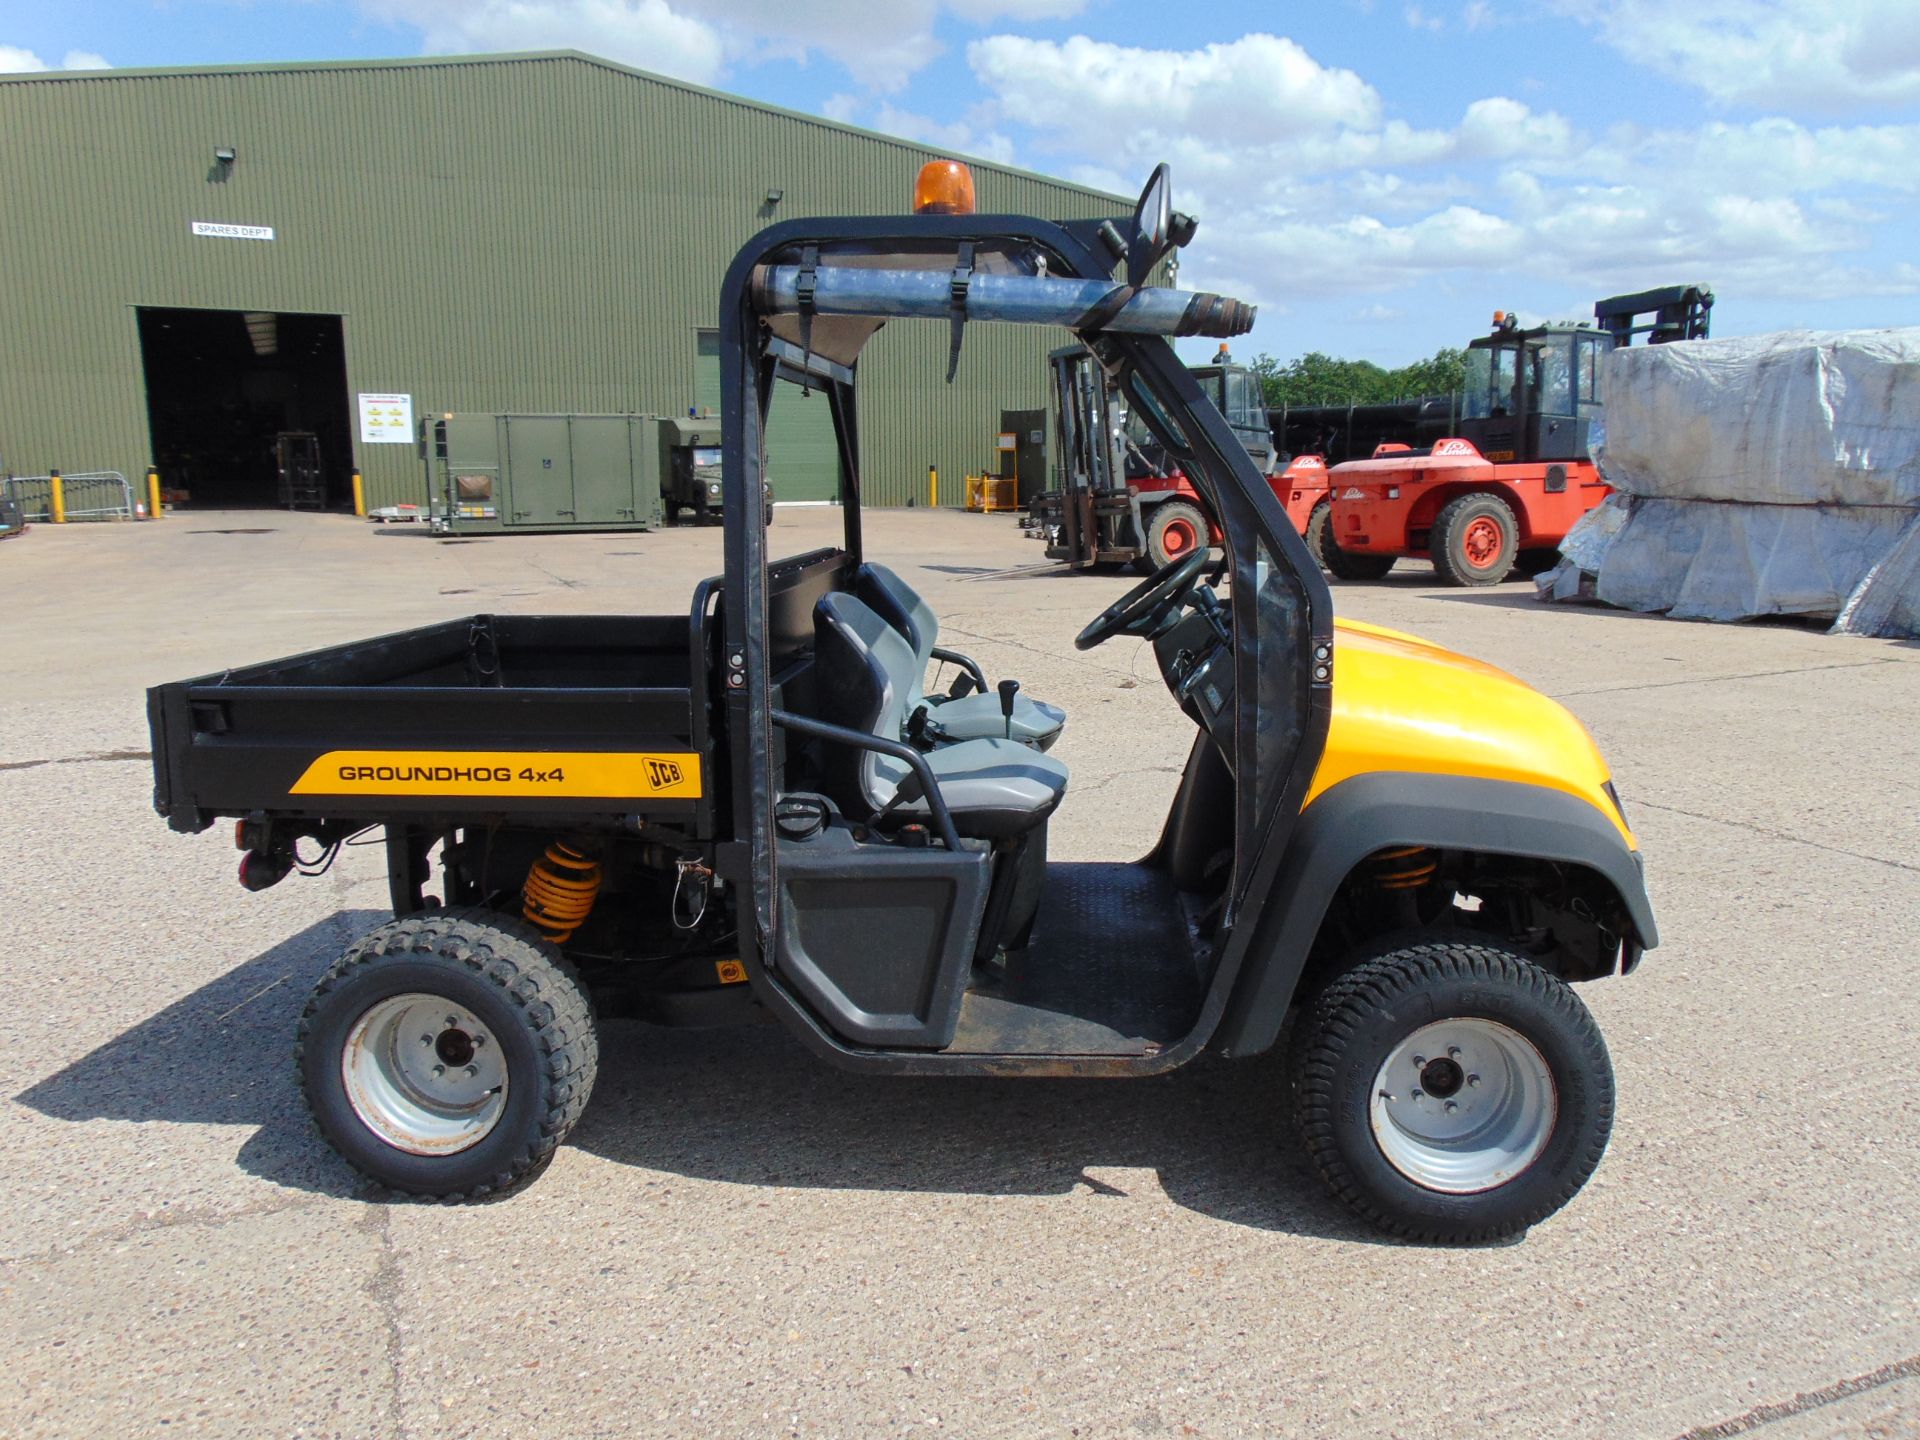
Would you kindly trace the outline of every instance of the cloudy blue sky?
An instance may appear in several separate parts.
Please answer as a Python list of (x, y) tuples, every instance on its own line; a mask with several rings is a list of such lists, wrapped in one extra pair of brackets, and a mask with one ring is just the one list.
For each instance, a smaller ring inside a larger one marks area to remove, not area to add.
[(5, 0), (0, 5), (0, 69), (152, 66), (572, 47), (747, 96), (1130, 193), (1158, 159), (1172, 162), (1178, 202), (1203, 220), (1181, 280), (1260, 301), (1261, 323), (1247, 349), (1289, 358), (1311, 348), (1398, 365), (1480, 332), (1494, 307), (1557, 318), (1589, 312), (1593, 297), (1647, 285), (1704, 279), (1717, 289), (1716, 334), (1920, 323), (1920, 0), (1322, 0), (1318, 3), (1152, 3), (1130, 0), (402, 0)]

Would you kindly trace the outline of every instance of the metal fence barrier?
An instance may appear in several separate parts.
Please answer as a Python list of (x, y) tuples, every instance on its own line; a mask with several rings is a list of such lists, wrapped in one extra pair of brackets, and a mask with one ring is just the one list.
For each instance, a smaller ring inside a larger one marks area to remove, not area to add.
[[(135, 514), (132, 490), (126, 478), (118, 472), (105, 471), (61, 474), (64, 516), (67, 521), (133, 519)], [(30, 523), (50, 523), (52, 519), (52, 476), (0, 478), (0, 494), (20, 504), (25, 520)]]

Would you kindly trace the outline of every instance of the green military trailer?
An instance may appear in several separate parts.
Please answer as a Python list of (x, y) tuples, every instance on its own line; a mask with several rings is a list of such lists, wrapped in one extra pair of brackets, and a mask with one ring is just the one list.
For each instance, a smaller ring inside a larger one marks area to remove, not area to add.
[(519, 531), (654, 530), (673, 522), (718, 523), (720, 512), (719, 451), (720, 417), (665, 417), (637, 414), (497, 414), (450, 412), (423, 420), (420, 443), (434, 531), (443, 534), (481, 534)]

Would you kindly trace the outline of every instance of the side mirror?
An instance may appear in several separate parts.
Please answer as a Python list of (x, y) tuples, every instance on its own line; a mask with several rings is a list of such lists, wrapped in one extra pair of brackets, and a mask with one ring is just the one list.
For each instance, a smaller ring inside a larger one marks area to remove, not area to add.
[(1167, 165), (1163, 162), (1156, 166), (1136, 205), (1127, 256), (1127, 284), (1136, 288), (1142, 285), (1155, 264), (1165, 255), (1172, 244), (1173, 214), (1171, 199), (1170, 173)]

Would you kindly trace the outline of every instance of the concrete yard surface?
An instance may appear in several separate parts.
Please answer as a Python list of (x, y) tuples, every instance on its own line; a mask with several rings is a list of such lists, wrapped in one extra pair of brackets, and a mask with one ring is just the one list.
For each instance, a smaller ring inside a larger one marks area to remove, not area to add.
[[(1614, 1141), (1591, 1184), (1567, 1209), (1513, 1244), (1450, 1250), (1383, 1241), (1325, 1193), (1292, 1130), (1279, 1054), (1132, 1082), (886, 1080), (831, 1070), (778, 1030), (676, 1031), (608, 1024), (597, 1093), (551, 1169), (517, 1195), (468, 1207), (393, 1202), (372, 1192), (310, 1130), (291, 1073), (293, 1026), (311, 983), (386, 904), (382, 851), (349, 847), (328, 876), (244, 893), (228, 826), (183, 839), (151, 812), (145, 686), (473, 611), (684, 612), (693, 583), (721, 567), (718, 531), (440, 541), (337, 517), (180, 512), (155, 525), (38, 527), (0, 547), (0, 869), (11, 942), (0, 953), (0, 1160), (11, 1180), (0, 1230), (0, 1434), (11, 1436), (1407, 1436), (1807, 1437), (1920, 1435), (1920, 973), (1920, 647), (1781, 626), (1717, 627), (1534, 603), (1527, 585), (1449, 591), (1407, 563), (1381, 584), (1334, 584), (1337, 609), (1487, 658), (1569, 705), (1599, 740), (1646, 854), (1664, 941), (1634, 976), (1581, 986), (1610, 1044), (1620, 1089)], [(900, 510), (866, 515), (867, 548), (929, 596), (948, 642), (1070, 713), (1058, 748), (1074, 779), (1051, 832), (1056, 859), (1134, 859), (1157, 837), (1191, 734), (1138, 641), (1076, 653), (1071, 637), (1133, 580), (1061, 572), (1006, 518)], [(777, 554), (833, 543), (837, 511), (781, 508), (771, 532)]]

